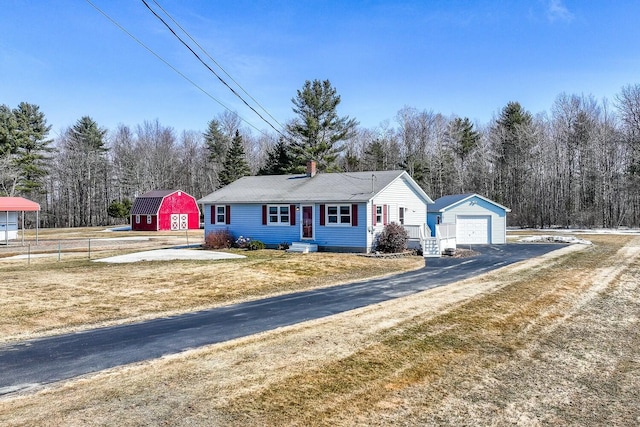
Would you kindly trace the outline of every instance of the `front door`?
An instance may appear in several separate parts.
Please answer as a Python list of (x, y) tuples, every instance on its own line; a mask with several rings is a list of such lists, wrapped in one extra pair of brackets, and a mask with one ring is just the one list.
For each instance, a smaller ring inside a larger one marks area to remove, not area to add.
[(313, 232), (313, 206), (302, 206), (302, 239), (314, 239)]

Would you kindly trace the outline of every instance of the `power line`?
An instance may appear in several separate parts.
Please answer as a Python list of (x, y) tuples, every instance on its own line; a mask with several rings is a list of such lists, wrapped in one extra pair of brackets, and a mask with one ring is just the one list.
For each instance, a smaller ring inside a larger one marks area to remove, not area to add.
[(141, 0), (142, 2), (152, 14), (163, 23), (167, 28), (189, 51), (210, 71), (218, 78), (218, 80), (222, 83), (237, 97), (277, 133), (284, 137), (284, 135), (267, 120), (234, 89), (194, 51), (173, 29), (166, 21), (151, 8), (145, 0)]
[[(172, 65), (140, 40), (137, 38), (111, 17), (97, 6), (90, 0), (84, 0), (100, 13), (117, 27), (140, 45), (170, 68), (180, 76), (217, 103), (230, 112), (236, 114), (236, 112), (231, 109), (200, 86)], [(237, 116), (245, 123), (260, 133), (265, 133), (241, 116)]]
[(219, 64), (187, 31), (155, 0), (152, 0), (159, 8), (173, 23), (177, 25), (180, 30), (210, 59), (230, 80), (234, 83), (254, 102), (278, 125), (282, 128), (284, 127), (274, 116), (270, 114), (268, 110), (262, 105), (251, 95)]

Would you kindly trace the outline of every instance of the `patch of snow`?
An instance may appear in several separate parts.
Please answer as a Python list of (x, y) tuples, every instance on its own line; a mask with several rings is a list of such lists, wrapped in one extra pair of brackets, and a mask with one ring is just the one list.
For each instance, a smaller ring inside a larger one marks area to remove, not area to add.
[(138, 252), (126, 255), (122, 255), (106, 258), (92, 260), (95, 262), (118, 263), (127, 263), (143, 261), (156, 261), (179, 260), (212, 260), (229, 259), (246, 258), (246, 256), (234, 254), (201, 250), (179, 249), (162, 249), (158, 250), (154, 250)]
[(103, 230), (101, 230), (101, 232), (105, 232), (124, 231), (131, 231), (131, 226), (122, 226), (120, 227), (116, 227)]
[(555, 243), (578, 244), (591, 245), (592, 242), (584, 239), (580, 239), (573, 236), (545, 235), (540, 235), (536, 236), (531, 236), (522, 238), (518, 240), (519, 242), (532, 243)]
[(543, 229), (529, 228), (524, 229), (516, 227), (508, 227), (507, 230), (509, 233), (516, 233), (519, 231), (535, 231), (549, 233), (562, 233), (585, 234), (602, 234), (625, 235), (640, 235), (640, 229), (628, 228), (624, 227), (620, 228), (595, 228), (591, 229), (575, 228), (570, 229), (568, 228), (547, 228)]

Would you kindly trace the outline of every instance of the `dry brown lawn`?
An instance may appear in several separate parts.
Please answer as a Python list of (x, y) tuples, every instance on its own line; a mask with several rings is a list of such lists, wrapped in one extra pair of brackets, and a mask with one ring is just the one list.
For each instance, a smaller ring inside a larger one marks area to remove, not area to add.
[(0, 400), (0, 425), (123, 425), (134, 426), (159, 425), (289, 425), (293, 426), (444, 425), (638, 425), (640, 421), (640, 238), (629, 236), (588, 236), (597, 244), (592, 247), (573, 246), (465, 281), (358, 310), (222, 344), (215, 345), (156, 360), (102, 372)]
[[(234, 251), (248, 257), (244, 259), (211, 261), (158, 261), (123, 264), (94, 263), (89, 260), (85, 240), (78, 240), (75, 245), (66, 241), (66, 250), (58, 262), (56, 237), (41, 241), (37, 248), (41, 252), (50, 252), (51, 256), (30, 259), (0, 258), (0, 343), (109, 324), (122, 323), (213, 307), (219, 305), (405, 271), (424, 266), (424, 259), (416, 256), (393, 259), (374, 259), (351, 254), (337, 254), (321, 253), (297, 254), (274, 250), (252, 251)], [(134, 251), (184, 243), (184, 233), (164, 233), (153, 237), (154, 241), (100, 241), (91, 230), (80, 230), (78, 234), (94, 238), (91, 255), (93, 259)], [(123, 238), (132, 234), (117, 233)], [(4, 248), (14, 252), (17, 248)]]

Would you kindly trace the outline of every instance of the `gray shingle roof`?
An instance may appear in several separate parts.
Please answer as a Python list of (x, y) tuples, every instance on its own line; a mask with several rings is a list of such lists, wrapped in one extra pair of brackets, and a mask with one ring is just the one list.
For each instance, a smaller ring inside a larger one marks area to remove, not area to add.
[(466, 199), (471, 197), (476, 196), (510, 212), (511, 210), (495, 202), (480, 195), (473, 193), (467, 193), (463, 194), (450, 195), (444, 196), (435, 200), (433, 204), (428, 205), (427, 208), (428, 212), (440, 212), (449, 207)]
[(464, 194), (449, 195), (441, 197), (435, 200), (433, 204), (428, 205), (428, 212), (438, 212), (447, 207), (474, 195), (473, 193), (466, 193)]
[[(299, 175), (248, 176), (240, 179), (198, 200), (199, 204), (230, 203), (273, 203), (296, 202), (366, 202), (406, 172), (399, 170), (393, 171), (380, 171), (337, 173), (320, 173), (312, 177)], [(428, 201), (431, 200), (424, 194)]]
[(150, 215), (157, 214), (161, 205), (163, 198), (161, 197), (137, 197), (135, 200), (130, 213), (132, 215)]
[(181, 190), (154, 190), (143, 194), (137, 197), (136, 198), (131, 209), (130, 215), (150, 215), (157, 214), (164, 198), (164, 197)]

